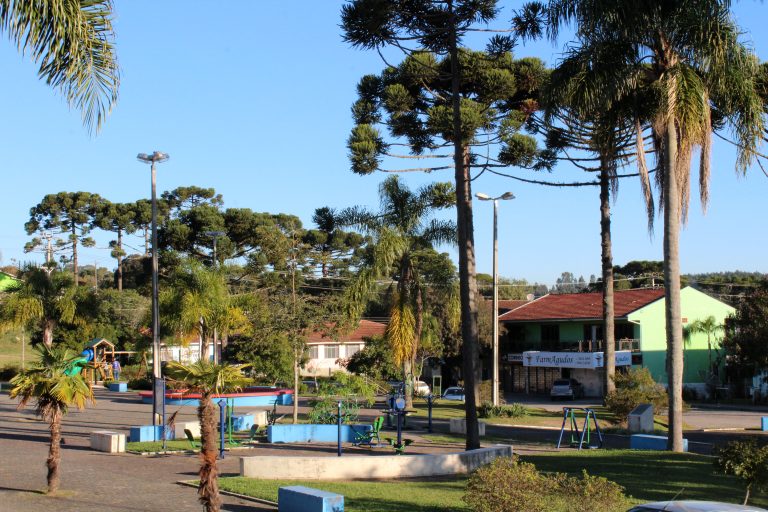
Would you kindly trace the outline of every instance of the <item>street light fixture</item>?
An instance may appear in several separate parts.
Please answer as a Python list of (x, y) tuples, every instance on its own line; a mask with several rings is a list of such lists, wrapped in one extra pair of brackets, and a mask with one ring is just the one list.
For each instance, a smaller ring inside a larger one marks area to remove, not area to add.
[(498, 229), (497, 231), (498, 203), (499, 200), (510, 200), (516, 197), (510, 192), (506, 192), (500, 196), (492, 197), (483, 193), (477, 193), (475, 194), (478, 199), (484, 201), (493, 201), (494, 206), (493, 215), (493, 300), (492, 304), (493, 316), (493, 330), (492, 339), (493, 353), (492, 402), (494, 406), (499, 406), (499, 363), (498, 322)]
[(157, 228), (156, 170), (156, 164), (169, 160), (169, 155), (155, 150), (150, 156), (142, 152), (136, 156), (138, 160), (151, 165), (151, 217), (152, 239), (152, 325), (153, 349), (153, 426), (157, 423), (158, 413), (158, 400), (156, 396), (157, 381), (162, 379), (160, 361), (159, 324), (158, 276), (158, 251)]

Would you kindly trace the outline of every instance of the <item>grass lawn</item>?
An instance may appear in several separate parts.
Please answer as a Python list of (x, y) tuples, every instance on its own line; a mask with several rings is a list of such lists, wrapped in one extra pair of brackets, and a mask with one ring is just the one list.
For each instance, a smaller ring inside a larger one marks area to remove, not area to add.
[(401, 480), (393, 481), (317, 482), (278, 480), (258, 480), (240, 477), (219, 478), (219, 485), (221, 489), (277, 502), (278, 488), (282, 486), (301, 485), (345, 495), (345, 511), (351, 512), (372, 511), (405, 512), (468, 511), (469, 509), (461, 500), (466, 484), (466, 478), (434, 479), (427, 481)]
[[(680, 492), (678, 499), (710, 500), (741, 503), (745, 492), (736, 478), (715, 474), (712, 457), (690, 454), (676, 454), (665, 452), (619, 450), (565, 451), (520, 456), (522, 460), (535, 464), (539, 470), (549, 472), (559, 471), (577, 475), (585, 468), (592, 475), (603, 476), (624, 486), (634, 502), (658, 501), (672, 499)], [(436, 511), (445, 512), (469, 510), (461, 500), (466, 484), (465, 477), (432, 479), (428, 480), (334, 482), (258, 480), (238, 477), (229, 477), (218, 480), (222, 489), (275, 501), (278, 487), (288, 485), (304, 485), (345, 495), (345, 508), (351, 512), (366, 511)], [(764, 493), (755, 493), (749, 502), (757, 506), (768, 507), (768, 496)]]
[[(12, 330), (0, 335), (0, 367), (10, 364), (21, 365), (22, 358), (21, 331)], [(27, 332), (25, 339), (26, 344), (25, 349), (26, 362), (29, 363), (31, 359), (34, 359), (34, 354), (29, 343), (29, 336)]]
[[(126, 451), (145, 453), (151, 453), (163, 451), (162, 445), (162, 441), (147, 441), (145, 442), (130, 442), (126, 443)], [(200, 449), (198, 445), (194, 450), (186, 439), (182, 440), (166, 440), (166, 451), (199, 451)], [(224, 445), (228, 448), (235, 448), (241, 446), (240, 444), (230, 443), (228, 442)], [(218, 451), (219, 443), (217, 436), (216, 445)], [(199, 444), (199, 437), (196, 441), (199, 446)]]

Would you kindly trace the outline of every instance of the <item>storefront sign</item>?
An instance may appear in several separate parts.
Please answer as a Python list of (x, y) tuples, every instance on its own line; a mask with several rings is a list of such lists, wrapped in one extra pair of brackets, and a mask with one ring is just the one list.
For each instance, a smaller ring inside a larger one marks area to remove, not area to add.
[(523, 359), (523, 354), (521, 353), (509, 353), (502, 356), (502, 360), (506, 361), (507, 362), (522, 363)]
[[(537, 367), (566, 368), (576, 368), (591, 369), (602, 368), (604, 365), (604, 356), (603, 352), (551, 352), (527, 351), (522, 354), (524, 366)], [(616, 366), (624, 366), (631, 365), (632, 360), (630, 351), (616, 351), (615, 356)]]

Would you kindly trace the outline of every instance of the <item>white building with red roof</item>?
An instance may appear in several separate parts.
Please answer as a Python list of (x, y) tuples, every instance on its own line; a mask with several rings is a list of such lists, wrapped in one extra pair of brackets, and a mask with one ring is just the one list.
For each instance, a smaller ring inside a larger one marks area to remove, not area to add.
[(386, 323), (367, 320), (360, 320), (358, 327), (351, 332), (335, 336), (331, 334), (334, 326), (330, 325), (328, 331), (315, 331), (311, 333), (307, 340), (309, 351), (309, 360), (302, 371), (302, 375), (315, 376), (328, 376), (337, 371), (345, 371), (342, 362), (364, 348), (367, 339), (376, 336), (383, 336), (386, 330)]

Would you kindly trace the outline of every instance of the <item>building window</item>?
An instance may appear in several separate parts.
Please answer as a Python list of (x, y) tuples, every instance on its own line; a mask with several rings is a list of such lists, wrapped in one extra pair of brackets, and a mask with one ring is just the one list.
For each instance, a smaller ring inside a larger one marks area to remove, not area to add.
[(312, 359), (318, 359), (319, 357), (319, 348), (317, 345), (313, 345), (309, 347), (309, 358)]
[(352, 356), (361, 350), (362, 350), (362, 345), (358, 344), (353, 344), (349, 345), (345, 345), (346, 349), (346, 357), (348, 358)]
[(327, 359), (337, 359), (339, 356), (339, 344), (333, 344), (331, 345), (325, 345), (324, 350), (324, 357)]

